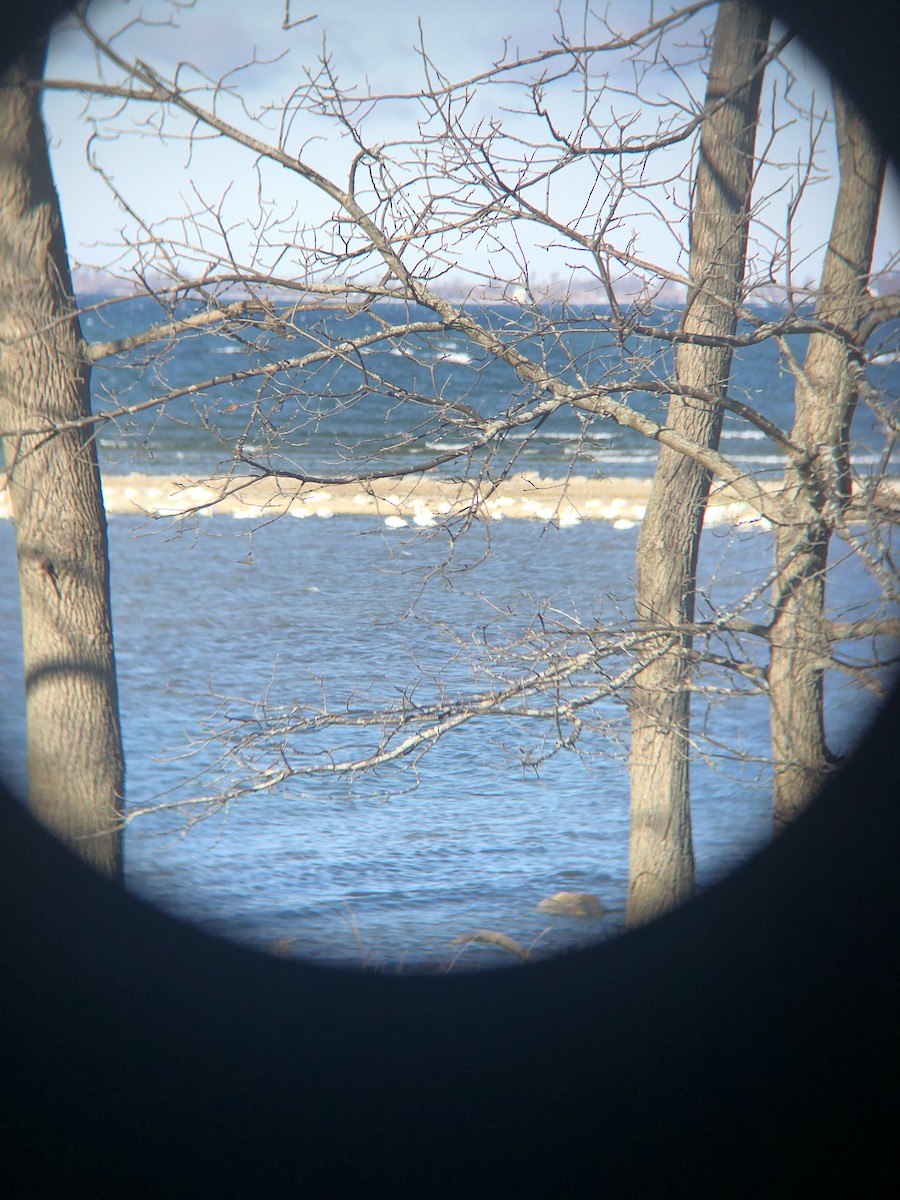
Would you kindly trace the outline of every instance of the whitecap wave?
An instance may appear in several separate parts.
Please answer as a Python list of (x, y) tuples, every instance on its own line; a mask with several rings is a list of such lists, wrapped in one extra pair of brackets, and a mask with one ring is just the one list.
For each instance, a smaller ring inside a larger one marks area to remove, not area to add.
[(611, 443), (613, 440), (612, 435), (599, 432), (592, 432), (589, 436), (579, 431), (542, 431), (538, 433), (534, 431), (513, 431), (506, 436), (512, 441), (524, 441), (533, 439), (542, 443), (580, 443), (586, 446)]

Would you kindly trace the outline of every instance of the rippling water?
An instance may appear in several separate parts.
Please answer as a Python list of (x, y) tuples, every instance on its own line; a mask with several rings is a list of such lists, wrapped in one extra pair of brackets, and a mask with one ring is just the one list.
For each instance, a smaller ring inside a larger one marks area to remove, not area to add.
[[(175, 399), (162, 413), (154, 408), (122, 418), (100, 430), (100, 454), (106, 470), (163, 474), (184, 471), (212, 471), (230, 463), (230, 448), (243, 437), (247, 451), (272, 465), (331, 473), (386, 462), (399, 468), (423, 463), (437, 453), (460, 447), (441, 425), (441, 415), (400, 399), (411, 391), (469, 404), (483, 414), (494, 414), (519, 397), (523, 387), (511, 369), (460, 340), (431, 333), (403, 338), (400, 344), (368, 348), (349, 365), (286, 373), (261, 390), (258, 377), (209, 386), (200, 397)], [(214, 380), (252, 364), (288, 359), (323, 344), (370, 334), (378, 328), (374, 315), (309, 314), (296, 314), (297, 338), (287, 339), (264, 334), (252, 339), (193, 334), (156, 357), (143, 350), (93, 368), (94, 410), (107, 413), (201, 379)], [(572, 310), (553, 336), (529, 333), (528, 318), (519, 308), (499, 305), (479, 312), (479, 317), (512, 340), (527, 357), (542, 359), (559, 378), (607, 383), (672, 377), (672, 356), (644, 338), (632, 337), (622, 347), (609, 329), (609, 310)], [(556, 478), (570, 470), (614, 476), (653, 474), (657, 445), (630, 430), (599, 419), (586, 424), (565, 407), (552, 414), (537, 432), (511, 431), (497, 459), (516, 456), (516, 471), (535, 470)], [(783, 428), (790, 429), (795, 381), (772, 341), (739, 350), (734, 357), (731, 392)], [(761, 431), (731, 414), (725, 414), (721, 452), (764, 476), (781, 470), (783, 459)], [(94, 341), (128, 335), (162, 316), (153, 302), (139, 299), (86, 315), (85, 336)], [(878, 462), (884, 443), (883, 429), (864, 404), (854, 419), (855, 464), (862, 470)], [(896, 393), (900, 364), (894, 351), (874, 355), (870, 368), (871, 383)], [(667, 396), (631, 392), (622, 398), (654, 419), (664, 423)], [(402, 322), (404, 310), (390, 304), (379, 311), (388, 321)], [(648, 320), (671, 323), (678, 315), (663, 309)], [(792, 337), (792, 348), (802, 359), (806, 338)], [(898, 331), (886, 332), (884, 345), (894, 347)], [(278, 427), (277, 447), (271, 442), (270, 418)]]
[[(536, 769), (521, 765), (540, 739), (526, 724), (484, 718), (450, 734), (421, 763), (417, 780), (407, 771), (349, 783), (336, 777), (287, 784), (268, 797), (231, 803), (226, 812), (184, 833), (172, 814), (140, 817), (125, 835), (128, 886), (159, 905), (219, 933), (262, 947), (283, 940), (291, 953), (350, 963), (493, 963), (510, 957), (498, 948), (451, 946), (452, 939), (487, 927), (544, 952), (611, 934), (622, 927), (626, 892), (628, 827), (627, 724), (621, 703), (599, 709), (609, 726)], [(118, 516), (110, 519), (113, 602), (130, 805), (190, 797), (210, 787), (196, 772), (214, 760), (211, 748), (183, 756), (216, 704), (210, 692), (243, 697), (247, 713), (268, 685), (273, 699), (321, 704), (323, 677), (332, 705), (353, 692), (392, 702), (420, 675), (416, 701), (474, 686), (479, 632), (490, 642), (502, 625), (523, 631), (537, 601), (588, 621), (630, 616), (637, 531), (599, 522), (549, 529), (537, 521), (491, 522), (489, 556), (482, 525), (457, 544), (450, 573), (421, 581), (448, 553), (444, 533), (390, 529), (375, 516), (276, 521), (253, 530), (225, 516), (204, 518), (193, 528)], [(759, 845), (769, 833), (767, 706), (743, 697), (696, 708), (702, 760), (693, 768), (692, 793), (699, 880), (707, 883)], [(209, 389), (204, 429), (187, 401), (125, 419), (101, 430), (100, 449), (105, 471), (212, 473), (247, 421), (234, 404), (256, 396), (257, 381)], [(651, 474), (655, 446), (604, 421), (582, 429), (572, 414), (560, 412), (528, 443), (508, 442), (518, 468), (561, 477), (570, 464), (586, 474)], [(374, 352), (368, 362), (386, 380), (410, 387), (422, 380), (485, 411), (508, 402), (515, 380), (450, 339), (430, 338)], [(332, 404), (323, 423), (312, 408), (294, 429), (291, 453), (324, 470), (364, 459), (370, 445), (389, 438), (398, 415), (377, 398), (358, 397), (346, 410)], [(7, 702), (0, 716), (0, 769), (24, 793), (22, 667), (12, 527), (0, 521), (0, 684)], [(101, 366), (93, 374), (95, 409), (141, 402), (154, 390), (231, 370), (246, 349), (226, 338), (195, 337), (145, 374)], [(705, 532), (701, 568), (704, 595), (721, 607), (759, 579), (771, 561), (771, 541), (765, 533), (721, 526)], [(773, 345), (737, 356), (734, 388), (784, 427), (789, 424), (793, 381), (779, 369)], [(850, 744), (872, 711), (872, 701), (832, 677), (828, 684), (831, 741), (838, 752)], [(588, 377), (611, 376), (623, 366), (594, 326), (570, 333), (567, 352)], [(596, 893), (607, 910), (601, 922), (548, 916), (535, 910), (538, 901), (561, 889)], [(723, 451), (758, 471), (779, 465), (759, 431), (727, 419)], [(872, 584), (846, 563), (832, 574), (831, 597), (836, 609), (867, 600)], [(147, 310), (116, 305), (114, 327), (98, 314), (86, 318), (89, 337), (119, 336), (146, 322)], [(870, 414), (861, 408), (855, 430), (862, 466), (882, 451)], [(441, 448), (423, 438), (390, 451), (405, 464)], [(311, 405), (318, 386), (340, 393), (342, 379), (333, 375), (304, 384)], [(333, 319), (340, 337), (360, 332), (364, 318)], [(872, 368), (885, 377), (900, 368), (891, 356)], [(739, 748), (747, 761), (732, 762), (720, 747)], [(282, 343), (252, 353), (286, 353)], [(663, 400), (644, 406), (660, 417)]]
[[(159, 905), (216, 932), (262, 947), (287, 938), (292, 953), (349, 962), (447, 963), (461, 952), (450, 939), (489, 927), (545, 952), (613, 933), (622, 927), (627, 880), (628, 792), (623, 746), (599, 737), (587, 742), (584, 757), (557, 755), (537, 773), (518, 764), (513, 753), (528, 735), (525, 729), (490, 727), (487, 722), (454, 732), (423, 761), (416, 790), (403, 775), (387, 781), (395, 796), (332, 779), (282, 788), (275, 796), (233, 803), (227, 812), (183, 834), (171, 817), (142, 816), (125, 837), (128, 886)], [(464, 634), (487, 615), (477, 592), (488, 591), (497, 607), (556, 596), (560, 609), (611, 616), (629, 603), (637, 532), (596, 523), (546, 530), (538, 522), (505, 521), (491, 528), (492, 554), (481, 567), (427, 586), (414, 615), (404, 618), (421, 569), (446, 549), (440, 540), (386, 529), (364, 518), (276, 522), (249, 535), (243, 523), (214, 517), (177, 537), (136, 527), (129, 517), (110, 521), (116, 635), (130, 803), (191, 794), (198, 760), (173, 758), (214, 707), (206, 686), (254, 699), (267, 687), (277, 655), (276, 693), (300, 699), (319, 697), (318, 675), (327, 675), (330, 696), (370, 685), (378, 695), (395, 695), (421, 668), (462, 686), (468, 675), (432, 622), (437, 619)], [(767, 838), (770, 820), (765, 770), (723, 762), (694, 770), (694, 820), (699, 879), (709, 882)], [(765, 533), (707, 532), (703, 557), (709, 586), (723, 604), (762, 566), (771, 550)], [(751, 699), (714, 705), (705, 730), (714, 740), (764, 754), (767, 742), (765, 705)], [(3, 637), (0, 679), (9, 704), (0, 733), (6, 773), (22, 788), (21, 665), (14, 637)], [(547, 916), (535, 910), (536, 902), (560, 889), (595, 892), (608, 912), (602, 922)], [(848, 742), (867, 716), (855, 695), (835, 695), (831, 713), (838, 742)], [(7, 570), (0, 584), (0, 616), (7, 631), (18, 620), (15, 576)], [(463, 966), (509, 959), (502, 950), (472, 946), (461, 957)], [(12, 528), (0, 522), (0, 561), (13, 561)], [(473, 564), (483, 548), (472, 542), (460, 567)], [(609, 705), (615, 732), (622, 707)]]

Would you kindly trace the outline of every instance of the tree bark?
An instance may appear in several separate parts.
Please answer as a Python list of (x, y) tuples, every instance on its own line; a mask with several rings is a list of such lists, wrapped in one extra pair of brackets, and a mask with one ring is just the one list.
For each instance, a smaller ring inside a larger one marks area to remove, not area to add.
[(849, 432), (858, 397), (854, 365), (855, 335), (871, 303), (867, 290), (886, 163), (859, 112), (835, 87), (834, 94), (840, 180), (831, 233), (816, 308), (816, 317), (840, 328), (838, 333), (811, 334), (803, 366), (795, 386), (795, 416), (791, 438), (813, 460), (807, 477), (793, 466), (786, 470), (783, 500), (784, 521), (775, 530), (776, 562), (784, 565), (774, 589), (774, 617), (770, 635), (769, 691), (772, 752), (774, 764), (773, 811), (776, 832), (789, 823), (816, 792), (833, 763), (826, 744), (823, 665), (829, 652), (824, 632), (827, 557), (834, 519), (850, 499)]
[(117, 880), (122, 874), (120, 815), (125, 787), (112, 631), (106, 522), (94, 441), (89, 428), (49, 436), (26, 431), (90, 415), (89, 369), (83, 358), (81, 332), (73, 297), (59, 203), (52, 177), (38, 91), (25, 85), (42, 74), (45, 45), (21, 57), (0, 79), (0, 355), (0, 423), (15, 525), (22, 614), (28, 738), (29, 804), (34, 815), (96, 869)]
[[(710, 480), (709, 473), (677, 452), (662, 447), (638, 544), (636, 610), (642, 628), (668, 630), (650, 649), (664, 652), (641, 672), (631, 694), (631, 820), (628, 925), (641, 924), (688, 898), (694, 887), (689, 778), (690, 706), (688, 653), (692, 640), (680, 630), (694, 618), (697, 557)], [(706, 99), (709, 114), (702, 127), (690, 227), (690, 290), (682, 320), (683, 331), (728, 337), (737, 330), (737, 306), (742, 298), (748, 224), (762, 71), (759, 65), (767, 49), (770, 18), (742, 0), (722, 3), (716, 23)], [(678, 383), (724, 397), (729, 381), (732, 353), (729, 347), (682, 344), (677, 353), (676, 371)], [(701, 446), (717, 448), (724, 414), (719, 404), (671, 396), (667, 424)]]

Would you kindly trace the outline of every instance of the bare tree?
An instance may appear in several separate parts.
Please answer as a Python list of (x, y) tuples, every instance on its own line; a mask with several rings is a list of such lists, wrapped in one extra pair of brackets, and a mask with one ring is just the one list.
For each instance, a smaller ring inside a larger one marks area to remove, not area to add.
[[(505, 52), (476, 76), (450, 81), (421, 43), (422, 88), (395, 94), (343, 85), (326, 49), (286, 97), (252, 111), (233, 74), (219, 81), (184, 63), (169, 71), (126, 50), (130, 30), (102, 35), (82, 11), (79, 25), (103, 65), (103, 78), (34, 82), (86, 96), (91, 160), (129, 216), (115, 268), (158, 305), (159, 320), (126, 336), (80, 346), (89, 364), (127, 364), (133, 381), (79, 417), (44, 416), (6, 432), (43, 439), (138, 421), (145, 412), (171, 412), (207, 431), (224, 464), (200, 504), (261, 497), (265, 516), (305, 502), (317, 489), (352, 490), (382, 512), (407, 508), (427, 484), (441, 501), (450, 562), (459, 538), (474, 526), (484, 530), (515, 487), (531, 489), (549, 522), (573, 512), (578, 456), (601, 429), (620, 426), (663, 448), (639, 553), (639, 612), (599, 621), (536, 606), (531, 614), (496, 614), (496, 637), (468, 647), (478, 685), (461, 691), (436, 678), (393, 695), (223, 701), (203, 739), (222, 745), (221, 772), (202, 795), (162, 802), (203, 816), (238, 798), (299, 786), (304, 777), (416, 769), (429, 749), (462, 725), (489, 720), (527, 722), (538, 731), (527, 761), (584, 748), (591, 737), (618, 737), (626, 701), (634, 721), (632, 919), (642, 920), (688, 893), (692, 882), (686, 761), (704, 751), (703, 721), (688, 723), (690, 694), (712, 702), (752, 693), (783, 701), (777, 654), (814, 655), (813, 673), (840, 666), (835, 643), (854, 637), (872, 653), (852, 666), (855, 680), (877, 688), (894, 622), (895, 576), (882, 542), (897, 507), (889, 476), (895, 424), (890, 402), (859, 376), (869, 338), (898, 310), (857, 290), (852, 328), (796, 280), (794, 224), (819, 174), (823, 114), (794, 98), (795, 82), (781, 58), (791, 36), (767, 45), (767, 23), (741, 2), (723, 5), (710, 63), (709, 4), (700, 1), (634, 27), (591, 22), (574, 38), (561, 22), (550, 48), (524, 56)], [(695, 612), (696, 558), (710, 488), (761, 524), (796, 530), (797, 479), (810, 489), (811, 431), (781, 429), (762, 397), (736, 395), (729, 373), (732, 354), (771, 353), (792, 367), (798, 340), (839, 341), (844, 372), (881, 425), (884, 453), (865, 477), (855, 470), (848, 438), (854, 402), (842, 401), (833, 440), (842, 455), (843, 500), (829, 521), (880, 587), (881, 608), (825, 627), (789, 618), (784, 580), (804, 549), (778, 535), (772, 569), (737, 598)], [(105, 158), (134, 131), (186, 147), (199, 165), (209, 144), (242, 149), (257, 184), (254, 214), (234, 212), (227, 187), (214, 196), (197, 174), (186, 210), (156, 220), (117, 184)], [(525, 449), (561, 420), (576, 432), (559, 487), (516, 476)], [(166, 367), (211, 332), (243, 354), (235, 370), (167, 384)], [(724, 417), (765, 441), (786, 467), (783, 480), (757, 472), (718, 449)], [(316, 430), (347, 411), (359, 415), (360, 434), (313, 457)], [(663, 222), (673, 253), (660, 265), (643, 253), (639, 233), (649, 220)], [(549, 248), (565, 263), (565, 279), (542, 289), (537, 263)], [(809, 136), (792, 160), (779, 151), (784, 128), (804, 124)], [(776, 315), (746, 302), (761, 287), (776, 288), (784, 301)], [(755, 141), (754, 131), (764, 71), (776, 77)], [(446, 348), (464, 347), (467, 371), (448, 373)], [(315, 140), (320, 132), (344, 155), (342, 174)], [(772, 740), (777, 764), (799, 759), (801, 749)], [(858, 250), (854, 279), (865, 284), (869, 260)], [(656, 797), (657, 761), (671, 780)], [(845, 152), (841, 175), (858, 171)]]
[[(95, 446), (90, 425), (90, 373), (81, 353), (82, 338), (74, 300), (58, 200), (52, 179), (38, 93), (26, 84), (41, 75), (45, 44), (10, 67), (0, 82), (0, 139), (4, 147), (0, 179), (0, 422), (3, 431), (7, 481), (14, 513), (23, 623), (28, 742), (29, 801), (32, 812), (95, 868), (115, 879), (122, 873), (121, 829), (124, 777), (111, 620), (106, 525)], [(69, 425), (57, 434), (25, 431)]]
[[(689, 392), (671, 397), (667, 424), (700, 446), (718, 450), (740, 306), (743, 300), (745, 262), (763, 62), (768, 48), (770, 18), (748, 3), (725, 3), (721, 6), (715, 28), (705, 107), (709, 115), (702, 128), (690, 226), (690, 287), (680, 325), (682, 334), (705, 334), (706, 344), (683, 340), (677, 350), (676, 379)], [(629, 923), (639, 924), (685, 900), (694, 892), (694, 866), (690, 813), (690, 634), (679, 634), (663, 643), (667, 650), (639, 674), (632, 689), (631, 811)], [(636, 607), (640, 621), (652, 628), (686, 629), (695, 617), (697, 560), (711, 477), (709, 469), (675, 450), (662, 447), (638, 546)]]
[(773, 804), (776, 830), (785, 826), (810, 799), (835, 761), (827, 745), (824, 697), (824, 675), (842, 631), (831, 629), (826, 618), (825, 592), (832, 531), (838, 529), (853, 543), (855, 539), (845, 520), (852, 493), (850, 429), (862, 382), (865, 351), (860, 337), (866, 318), (873, 316), (868, 284), (886, 163), (864, 122), (849, 100), (835, 89), (835, 117), (840, 169), (840, 184), (815, 313), (824, 330), (811, 335), (802, 366), (788, 348), (784, 354), (796, 378), (795, 417), (790, 439), (802, 455), (787, 467), (779, 521), (775, 529), (776, 559), (781, 569), (774, 591), (769, 676), (772, 748), (775, 765)]

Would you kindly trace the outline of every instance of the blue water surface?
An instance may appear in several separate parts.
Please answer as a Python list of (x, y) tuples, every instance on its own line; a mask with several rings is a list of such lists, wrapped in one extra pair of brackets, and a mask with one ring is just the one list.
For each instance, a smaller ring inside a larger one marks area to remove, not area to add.
[[(532, 520), (479, 523), (452, 548), (441, 530), (389, 530), (374, 516), (249, 523), (218, 515), (183, 525), (113, 515), (109, 521), (113, 603), (130, 812), (219, 792), (267, 761), (209, 740), (223, 696), (235, 730), (258, 714), (259, 699), (312, 709), (432, 703), (473, 693), (524, 668), (519, 657), (550, 630), (560, 655), (584, 650), (584, 636), (562, 640), (563, 627), (619, 624), (631, 619), (637, 531), (597, 521), (557, 529)], [(452, 944), (475, 929), (492, 929), (544, 953), (621, 930), (626, 897), (628, 834), (627, 720), (622, 698), (597, 704), (576, 751), (553, 752), (560, 733), (546, 722), (485, 717), (455, 730), (417, 762), (369, 776), (294, 778), (269, 792), (235, 801), (186, 831), (198, 805), (137, 816), (126, 832), (126, 880), (134, 891), (178, 916), (249, 944), (343, 963), (474, 964), (509, 960), (501, 948)], [(229, 379), (229, 373), (373, 331), (374, 316), (334, 313), (296, 316), (294, 337), (192, 335), (172, 346), (141, 349), (92, 371), (94, 411), (117, 412), (199, 379), (217, 380), (197, 395), (116, 418), (97, 431), (103, 471), (206, 475), (229, 466), (239, 445), (266, 463), (334, 473), (376, 462), (410, 469), (455, 446), (437, 408), (401, 400), (412, 393), (467, 404), (483, 415), (535, 400), (512, 372), (451, 333), (391, 339), (346, 363), (271, 378)], [(710, 674), (703, 681), (722, 693), (696, 697), (692, 801), (699, 882), (706, 885), (765, 841), (770, 832), (767, 709), (761, 697), (727, 695), (735, 680)], [(600, 382), (671, 374), (670, 355), (636, 336), (619, 345), (603, 311), (571, 310), (550, 336), (518, 309), (497, 306), (478, 315), (532, 358), (544, 358), (559, 377)], [(571, 469), (592, 478), (653, 473), (657, 444), (611, 422), (562, 409), (531, 433), (512, 431), (491, 466), (561, 478)], [(0, 521), (0, 688), (0, 769), (21, 795), (26, 792), (21, 647), (12, 526)], [(771, 537), (757, 528), (720, 526), (704, 532), (699, 616), (721, 612), (767, 575), (772, 561)], [(785, 429), (790, 428), (794, 381), (771, 341), (736, 354), (731, 391)], [(827, 679), (830, 742), (838, 754), (850, 746), (875, 709), (872, 696), (834, 672)], [(721, 450), (764, 478), (783, 469), (782, 455), (757, 427), (728, 414)], [(84, 316), (85, 334), (94, 341), (123, 336), (167, 315), (146, 299), (98, 308)], [(865, 616), (876, 594), (871, 580), (850, 559), (829, 575), (834, 612)], [(601, 922), (550, 917), (535, 910), (538, 901), (561, 889), (596, 893), (607, 911)], [(371, 732), (359, 729), (293, 738), (291, 753), (358, 755), (373, 744)], [(854, 463), (863, 475), (881, 462), (886, 439), (871, 410), (861, 404), (854, 427)], [(870, 363), (870, 383), (896, 393), (898, 358), (890, 348)], [(662, 421), (667, 397), (634, 393), (627, 402)], [(462, 457), (440, 467), (446, 475), (478, 467)], [(764, 595), (748, 614), (767, 620)]]
[[(559, 753), (534, 770), (520, 760), (537, 735), (526, 724), (481, 721), (451, 733), (419, 763), (417, 775), (401, 770), (372, 781), (332, 778), (290, 781), (271, 794), (236, 802), (185, 832), (183, 813), (144, 814), (129, 826), (126, 837), (127, 881), (134, 891), (171, 912), (245, 943), (347, 964), (499, 963), (510, 956), (498, 948), (453, 946), (452, 939), (487, 927), (544, 953), (617, 932), (623, 923), (627, 876), (628, 802), (625, 711), (619, 701), (607, 703), (608, 729), (584, 740), (583, 754)], [(336, 705), (352, 693), (388, 700), (417, 678), (437, 676), (448, 690), (474, 688), (472, 652), (460, 656), (454, 630), (470, 652), (471, 630), (507, 611), (504, 628), (526, 628), (536, 601), (553, 601), (559, 613), (613, 621), (630, 603), (637, 530), (616, 530), (601, 521), (556, 530), (527, 520), (491, 524), (490, 554), (481, 565), (483, 533), (454, 561), (454, 571), (420, 588), (422, 570), (446, 556), (442, 538), (380, 528), (375, 518), (281, 519), (253, 531), (227, 517), (205, 518), (188, 528), (118, 516), (110, 519), (114, 615), (130, 806), (192, 798), (211, 789), (199, 770), (216, 760), (210, 749), (184, 757), (221, 695), (243, 697), (245, 713), (268, 688), (271, 699), (321, 704), (323, 693)], [(767, 770), (758, 761), (740, 762), (718, 754), (718, 745), (741, 748), (752, 761), (765, 758), (767, 709), (759, 698), (714, 702), (699, 723), (705, 736), (693, 777), (693, 815), (699, 881), (710, 882), (766, 840), (770, 825)], [(20, 646), (16, 646), (17, 598), (14, 572), (4, 572), (0, 585), (1, 683), (9, 700), (0, 730), (4, 773), (24, 789)], [(763, 569), (771, 550), (767, 534), (717, 529), (703, 535), (707, 594), (723, 605)], [(594, 892), (607, 910), (602, 922), (545, 916), (534, 905), (560, 889)], [(837, 741), (849, 743), (873, 709), (854, 693), (836, 692), (831, 712)], [(13, 562), (13, 528), (0, 522), (0, 561)]]

